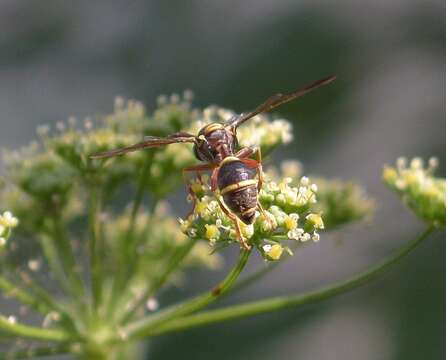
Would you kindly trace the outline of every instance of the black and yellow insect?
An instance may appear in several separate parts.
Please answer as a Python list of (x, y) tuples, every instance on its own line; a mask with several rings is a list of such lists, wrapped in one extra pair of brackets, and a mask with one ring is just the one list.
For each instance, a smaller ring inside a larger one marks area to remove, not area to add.
[[(92, 155), (91, 158), (103, 158), (121, 155), (129, 152), (176, 143), (193, 143), (195, 157), (205, 163), (186, 168), (184, 171), (193, 171), (199, 173), (203, 171), (212, 171), (211, 180), (211, 187), (214, 192), (218, 189), (223, 199), (223, 203), (217, 196), (220, 207), (234, 222), (240, 244), (246, 249), (250, 248), (243, 237), (240, 228), (240, 221), (250, 225), (254, 222), (256, 210), (263, 211), (257, 195), (261, 188), (263, 175), (260, 152), (260, 148), (244, 148), (238, 149), (237, 134), (237, 128), (242, 124), (256, 115), (270, 110), (282, 104), (297, 98), (318, 87), (332, 82), (336, 76), (331, 76), (312, 83), (300, 89), (288, 94), (277, 94), (272, 96), (253, 111), (245, 114), (235, 115), (225, 123), (212, 123), (205, 126), (199, 131), (198, 135), (182, 132), (175, 133), (163, 138), (150, 136), (145, 137), (143, 141), (131, 146)], [(256, 154), (258, 156), (255, 160), (250, 157)], [(189, 188), (190, 194), (194, 196), (193, 192)]]

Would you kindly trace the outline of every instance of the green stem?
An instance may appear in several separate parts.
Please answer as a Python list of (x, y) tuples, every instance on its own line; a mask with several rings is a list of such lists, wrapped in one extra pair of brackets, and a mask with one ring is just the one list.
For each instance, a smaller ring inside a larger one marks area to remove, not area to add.
[[(152, 149), (148, 154), (144, 162), (138, 182), (134, 201), (132, 207), (128, 229), (127, 238), (129, 242), (129, 246), (127, 246), (127, 249), (130, 249), (129, 256), (130, 260), (135, 253), (136, 253), (135, 246), (134, 234), (136, 219), (139, 210), (144, 199), (144, 195), (146, 191), (146, 186), (149, 175), (150, 175), (151, 165), (155, 153)], [(156, 206), (156, 202), (154, 202), (154, 206)]]
[(101, 283), (99, 247), (98, 236), (98, 228), (99, 198), (98, 189), (96, 184), (90, 184), (89, 212), (88, 216), (89, 238), (90, 271), (91, 275), (92, 303), (94, 309), (100, 304), (101, 294), (101, 290), (102, 283)]
[(47, 304), (29, 293), (19, 288), (18, 285), (12, 283), (4, 277), (0, 277), (0, 288), (4, 293), (4, 297), (10, 296), (16, 298), (20, 302), (29, 306), (37, 311), (42, 314), (45, 315), (53, 309), (47, 305)]
[(178, 248), (171, 258), (164, 271), (155, 279), (154, 283), (150, 286), (146, 290), (135, 304), (131, 307), (124, 313), (122, 319), (118, 322), (122, 323), (126, 323), (131, 320), (135, 313), (144, 303), (148, 299), (156, 294), (159, 290), (166, 282), (172, 273), (177, 269), (179, 265), (183, 260), (190, 252), (196, 243), (196, 239), (188, 238), (186, 243), (182, 247)]
[[(63, 320), (71, 323), (71, 319), (70, 312), (66, 305), (62, 303), (58, 303), (42, 286), (38, 284), (36, 279), (26, 272), (17, 268), (14, 264), (9, 261), (2, 264), (5, 267), (0, 270), (4, 272), (5, 276), (8, 275), (9, 279), (5, 277), (0, 277), (0, 289), (4, 290), (6, 295), (10, 295), (15, 297), (21, 302), (32, 307), (34, 309), (44, 315), (47, 315), (50, 311), (55, 311), (61, 314)], [(26, 291), (22, 289), (26, 287)]]
[(40, 237), (40, 243), (45, 257), (52, 272), (62, 288), (66, 294), (70, 294), (73, 290), (68, 284), (67, 277), (64, 270), (62, 263), (61, 257), (58, 251), (58, 247), (56, 244), (56, 240), (51, 236), (47, 234), (42, 234)]
[(34, 359), (38, 357), (43, 357), (59, 355), (66, 354), (70, 352), (70, 347), (67, 345), (62, 345), (60, 346), (52, 346), (44, 347), (32, 348), (25, 350), (10, 351), (0, 354), (0, 360), (15, 359), (13, 360), (24, 359)]
[[(108, 306), (107, 314), (111, 315), (115, 310), (116, 304), (120, 302), (120, 298), (119, 294), (125, 284), (133, 274), (135, 267), (137, 264), (137, 246), (134, 234), (137, 215), (140, 208), (143, 202), (148, 178), (150, 174), (151, 165), (155, 152), (154, 150), (150, 150), (145, 160), (140, 174), (138, 180), (137, 188), (131, 211), (127, 234), (123, 249), (124, 263), (126, 267), (116, 274), (112, 285), (110, 299)], [(157, 201), (154, 201), (152, 208), (156, 207)], [(151, 214), (153, 216), (153, 210)]]
[(4, 332), (8, 334), (24, 338), (46, 341), (51, 341), (62, 342), (68, 340), (68, 335), (60, 330), (49, 329), (45, 329), (37, 327), (16, 323), (11, 322), (4, 316), (0, 315), (0, 331)]
[(129, 339), (138, 339), (151, 334), (154, 330), (173, 319), (195, 312), (205, 307), (219, 298), (229, 289), (236, 280), (244, 268), (251, 252), (243, 249), (240, 252), (239, 260), (235, 266), (222, 282), (210, 291), (192, 299), (166, 309), (153, 316), (147, 317), (130, 324), (123, 329), (123, 333), (127, 335)]
[(237, 319), (246, 317), (285, 309), (293, 307), (295, 308), (334, 297), (365, 284), (387, 270), (412, 251), (428, 237), (433, 230), (433, 226), (430, 226), (414, 240), (401, 248), (397, 252), (378, 264), (349, 279), (321, 289), (299, 295), (278, 297), (267, 299), (205, 312), (196, 315), (173, 319), (156, 328), (144, 332), (144, 335), (156, 336), (165, 334), (194, 327), (203, 326), (215, 323)]
[(76, 259), (72, 248), (66, 234), (62, 220), (59, 215), (55, 215), (54, 220), (54, 240), (55, 244), (58, 248), (60, 254), (61, 262), (71, 287), (71, 293), (75, 296), (76, 301), (81, 302), (85, 295), (83, 282), (77, 270)]

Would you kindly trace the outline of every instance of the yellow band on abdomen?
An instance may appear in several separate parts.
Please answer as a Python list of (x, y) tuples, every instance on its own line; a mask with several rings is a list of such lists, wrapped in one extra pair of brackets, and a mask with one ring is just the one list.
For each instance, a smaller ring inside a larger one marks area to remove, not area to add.
[(248, 180), (244, 180), (234, 184), (229, 185), (224, 188), (220, 191), (220, 194), (223, 195), (229, 192), (230, 192), (243, 188), (253, 185), (256, 185), (257, 187), (258, 181), (259, 180), (254, 179), (250, 179)]

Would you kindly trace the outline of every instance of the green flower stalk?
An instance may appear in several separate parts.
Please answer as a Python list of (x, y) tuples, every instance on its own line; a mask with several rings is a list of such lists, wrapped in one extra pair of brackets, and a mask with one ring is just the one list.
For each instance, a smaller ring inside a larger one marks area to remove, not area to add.
[[(70, 118), (67, 123), (58, 123), (54, 129), (42, 125), (37, 131), (39, 140), (22, 149), (5, 152), (4, 161), (6, 172), (0, 188), (0, 204), (4, 212), (0, 213), (0, 292), (22, 305), (18, 314), (0, 314), (0, 337), (20, 340), (20, 346), (11, 347), (1, 358), (25, 358), (70, 353), (82, 359), (129, 359), (138, 357), (136, 341), (198, 326), (320, 301), (361, 285), (397, 262), (417, 246), (432, 230), (432, 226), (418, 238), (382, 263), (348, 280), (311, 293), (274, 298), (204, 312), (207, 306), (262, 277), (257, 274), (238, 281), (253, 251), (258, 253), (273, 268), (305, 244), (316, 244), (325, 231), (365, 218), (373, 209), (373, 203), (358, 184), (304, 176), (301, 165), (294, 160), (284, 162), (279, 170), (268, 166), (263, 185), (258, 194), (259, 207), (252, 225), (241, 225), (242, 235), (251, 246), (250, 250), (242, 249), (228, 274), (215, 286), (189, 299), (180, 299), (171, 306), (164, 306), (162, 292), (170, 286), (182, 286), (187, 280), (185, 273), (190, 269), (214, 270), (222, 268), (223, 258), (220, 253), (227, 246), (240, 247), (234, 224), (220, 207), (221, 195), (210, 190), (209, 176), (191, 177), (186, 181), (196, 196), (188, 198), (192, 211), (179, 219), (173, 214), (166, 199), (173, 191), (184, 187), (182, 169), (196, 163), (190, 144), (180, 144), (142, 151), (111, 159), (91, 160), (90, 155), (138, 143), (145, 135), (164, 136), (181, 131), (195, 133), (206, 124), (226, 121), (234, 115), (233, 111), (215, 106), (199, 109), (192, 107), (192, 94), (186, 91), (182, 96), (160, 97), (154, 111), (147, 111), (142, 103), (116, 98), (113, 114), (82, 121)], [(384, 178), (422, 218), (437, 226), (445, 225), (444, 180), (433, 177), (434, 160), (426, 169), (415, 159), (410, 167), (385, 168)], [(240, 128), (237, 135), (240, 147), (258, 146), (267, 157), (276, 148), (293, 140), (290, 122), (259, 113)], [(33, 312), (32, 322), (26, 315)]]

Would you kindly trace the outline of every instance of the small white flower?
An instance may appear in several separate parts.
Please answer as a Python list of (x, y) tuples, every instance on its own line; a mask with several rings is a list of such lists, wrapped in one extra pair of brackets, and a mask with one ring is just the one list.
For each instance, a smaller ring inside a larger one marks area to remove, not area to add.
[(300, 240), (303, 242), (305, 242), (311, 239), (311, 235), (309, 233), (305, 233), (301, 236)]
[(0, 225), (1, 225), (7, 228), (13, 228), (17, 226), (18, 224), (18, 219), (12, 215), (12, 213), (8, 211), (5, 211), (1, 217), (0, 215)]
[(415, 170), (422, 169), (423, 167), (423, 160), (421, 158), (417, 157), (416, 157), (411, 160), (410, 167)]
[(263, 249), (265, 253), (267, 253), (271, 251), (272, 247), (270, 244), (265, 244), (267, 245), (263, 245), (262, 248)]
[(304, 234), (304, 230), (301, 228), (297, 228), (292, 230), (291, 230), (287, 233), (287, 237), (290, 239), (296, 240), (300, 240), (302, 235)]
[(428, 162), (429, 168), (431, 170), (435, 170), (438, 166), (439, 162), (438, 158), (434, 157), (431, 157)]
[(149, 298), (147, 302), (146, 303), (146, 308), (150, 311), (154, 311), (158, 309), (159, 308), (159, 304), (157, 300), (154, 298)]
[(41, 262), (39, 260), (35, 259), (33, 260), (29, 260), (28, 263), (28, 267), (31, 271), (35, 272), (40, 270), (41, 266)]
[(65, 129), (65, 124), (62, 122), (60, 121), (56, 123), (56, 127), (58, 131), (59, 130), (61, 132), (63, 132)]
[(400, 171), (404, 170), (407, 166), (407, 158), (403, 157), (399, 157), (396, 162), (397, 169)]
[(309, 178), (305, 176), (303, 176), (300, 181), (300, 184), (303, 186), (308, 186), (309, 184)]

